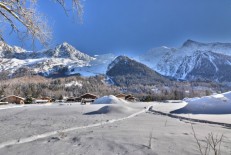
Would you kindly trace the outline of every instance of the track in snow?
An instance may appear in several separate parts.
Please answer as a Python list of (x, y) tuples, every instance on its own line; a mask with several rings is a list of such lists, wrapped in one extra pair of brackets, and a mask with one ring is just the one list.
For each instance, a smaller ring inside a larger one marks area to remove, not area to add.
[(31, 136), (31, 137), (22, 138), (14, 140), (13, 140), (6, 142), (0, 144), (0, 149), (1, 149), (8, 146), (21, 144), (31, 142), (40, 139), (52, 136), (60, 133), (64, 133), (73, 131), (77, 130), (86, 129), (90, 128), (97, 127), (104, 125), (110, 124), (121, 121), (129, 119), (146, 112), (151, 108), (151, 106), (146, 109), (140, 111), (130, 115), (129, 116), (117, 119), (114, 119), (107, 121), (94, 124), (92, 124), (84, 126), (68, 128), (69, 129), (60, 130), (49, 132), (43, 134)]

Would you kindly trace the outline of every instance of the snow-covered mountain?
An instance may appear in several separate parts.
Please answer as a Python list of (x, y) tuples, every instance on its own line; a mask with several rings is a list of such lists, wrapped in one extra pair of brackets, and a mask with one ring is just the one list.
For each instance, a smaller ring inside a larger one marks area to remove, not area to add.
[(161, 84), (165, 83), (166, 84), (170, 82), (170, 80), (163, 76), (157, 73), (156, 72), (145, 65), (136, 61), (125, 56), (118, 56), (108, 67), (106, 74), (110, 79), (112, 83), (113, 83), (120, 86), (142, 85), (154, 85)]
[[(206, 44), (188, 40), (179, 48), (170, 48), (165, 46), (153, 49), (138, 57), (138, 61), (146, 65), (155, 71), (162, 75), (171, 77), (182, 80), (207, 80), (221, 82), (231, 82), (231, 43), (210, 43)], [(36, 52), (28, 51), (19, 47), (7, 45), (0, 41), (0, 72), (13, 76), (22, 76), (25, 74), (37, 74), (49, 77), (54, 77), (74, 75), (79, 74), (83, 76), (92, 76), (100, 74), (106, 74), (108, 66), (117, 57), (113, 54), (109, 54), (90, 56), (77, 50), (72, 46), (65, 42), (57, 46), (53, 49), (44, 50)], [(119, 61), (117, 58), (114, 62)]]
[(30, 72), (34, 74), (39, 74), (45, 76), (53, 76), (57, 75), (61, 76), (65, 75), (80, 74), (84, 76), (89, 76), (99, 74), (104, 74), (106, 71), (107, 65), (116, 57), (112, 54), (102, 55), (92, 57), (77, 50), (72, 46), (65, 42), (62, 44), (57, 46), (53, 49), (44, 50), (36, 52), (27, 51), (19, 47), (14, 46), (10, 46), (1, 42), (0, 43), (0, 72), (5, 71), (9, 72), (10, 75), (14, 75), (16, 73), (24, 71)]
[(228, 77), (231, 77), (231, 43), (201, 43), (190, 40), (188, 40), (179, 48), (174, 48), (162, 47), (153, 49), (144, 54), (139, 57), (139, 61), (147, 65), (161, 74), (167, 76), (173, 77), (177, 79), (188, 80), (198, 80), (198, 79), (215, 81), (222, 82), (231, 82), (231, 79)]

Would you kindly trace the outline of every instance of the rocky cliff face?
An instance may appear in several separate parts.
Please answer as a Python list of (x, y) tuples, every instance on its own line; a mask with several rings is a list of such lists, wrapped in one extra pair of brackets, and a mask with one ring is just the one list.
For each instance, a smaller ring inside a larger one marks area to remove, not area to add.
[(140, 61), (147, 65), (161, 74), (167, 76), (173, 77), (177, 79), (186, 80), (207, 80), (219, 82), (231, 82), (230, 76), (229, 70), (231, 70), (231, 65), (230, 61), (231, 55), (231, 44), (227, 43), (208, 43), (208, 44), (196, 42), (191, 40), (187, 40), (181, 48), (171, 48), (163, 47), (154, 49), (144, 54), (140, 57)]

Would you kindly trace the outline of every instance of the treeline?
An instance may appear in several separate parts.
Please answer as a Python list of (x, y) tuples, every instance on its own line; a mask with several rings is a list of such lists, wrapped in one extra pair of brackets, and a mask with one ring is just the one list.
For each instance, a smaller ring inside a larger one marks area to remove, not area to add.
[(140, 85), (142, 84), (135, 85), (131, 85), (127, 87), (123, 87), (120, 89), (124, 92), (131, 92), (138, 98), (142, 101), (154, 101), (175, 100), (181, 100), (185, 98), (189, 98), (207, 96), (211, 95), (215, 93), (221, 93), (226, 92), (231, 90), (231, 86), (210, 82), (174, 82), (169, 84), (169, 83), (162, 85), (163, 84), (155, 85)]
[(27, 97), (29, 96), (34, 98), (43, 97), (51, 97), (57, 99), (62, 98), (66, 96), (71, 97), (77, 97), (85, 93), (92, 93), (101, 96), (111, 94), (118, 94), (120, 90), (116, 87), (109, 85), (107, 85), (104, 81), (104, 77), (102, 76), (98, 76), (86, 78), (80, 77), (79, 76), (63, 78), (53, 79), (48, 79), (43, 77), (37, 76), (31, 76), (29, 77), (24, 77), (0, 81), (0, 96), (15, 95), (21, 96), (23, 97)]
[(210, 95), (214, 93), (220, 93), (225, 92), (231, 90), (230, 85), (225, 85), (209, 82), (176, 82), (158, 83), (154, 85), (144, 85), (140, 83), (132, 84), (121, 86), (116, 86), (108, 84), (105, 80), (105, 76), (98, 76), (85, 78), (79, 76), (62, 78), (52, 79), (46, 78), (39, 76), (27, 76), (23, 77), (5, 80), (0, 80), (0, 96), (15, 95), (26, 97), (31, 97), (35, 98), (44, 97), (51, 97), (55, 99), (61, 99), (65, 97), (77, 97), (85, 93), (91, 93), (95, 94), (99, 96), (110, 95), (115, 95), (120, 93), (131, 94), (137, 98), (142, 101), (153, 101), (176, 100), (181, 100), (187, 98), (206, 96)]

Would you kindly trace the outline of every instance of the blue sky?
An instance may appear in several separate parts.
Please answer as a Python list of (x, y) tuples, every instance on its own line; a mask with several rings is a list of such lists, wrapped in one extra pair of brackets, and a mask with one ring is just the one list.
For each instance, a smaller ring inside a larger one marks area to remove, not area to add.
[[(110, 53), (108, 52), (123, 54), (131, 53), (135, 54), (142, 53), (154, 47), (164, 46), (179, 47), (185, 40), (190, 39), (203, 42), (231, 42), (231, 0), (84, 0), (84, 9), (83, 24), (79, 24), (78, 20), (74, 20), (72, 14), (68, 18), (62, 9), (59, 5), (47, 0), (40, 0), (38, 6), (39, 11), (47, 15), (50, 24), (53, 29), (53, 40), (51, 46), (54, 46), (65, 41), (71, 44), (81, 51), (92, 55), (97, 54)], [(15, 36), (12, 35), (6, 38), (8, 42), (13, 45), (20, 45)]]

